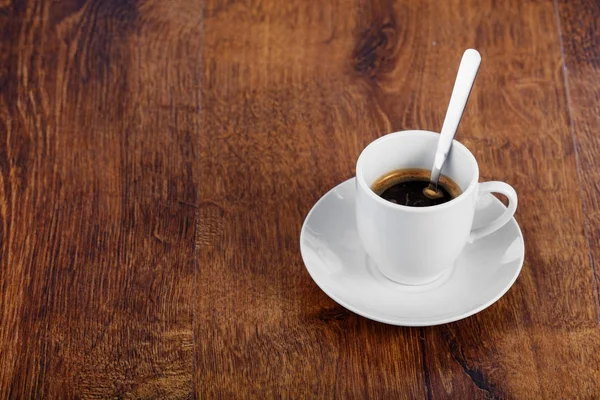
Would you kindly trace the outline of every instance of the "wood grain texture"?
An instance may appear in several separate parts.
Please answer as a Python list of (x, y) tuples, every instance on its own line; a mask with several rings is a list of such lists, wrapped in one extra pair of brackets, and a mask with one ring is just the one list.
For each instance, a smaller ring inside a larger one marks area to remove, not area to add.
[(586, 233), (590, 248), (590, 256), (596, 282), (596, 299), (600, 311), (599, 291), (600, 287), (600, 213), (600, 172), (598, 168), (598, 158), (600, 154), (600, 140), (598, 135), (600, 128), (600, 2), (589, 0), (577, 1), (557, 1), (557, 8), (561, 29), (565, 61), (565, 77), (567, 85), (573, 133), (578, 156), (583, 208), (586, 219)]
[[(597, 260), (600, 255), (597, 158), (600, 152), (597, 136), (599, 88), (597, 35), (598, 5), (590, 0), (465, 0), (324, 0), (317, 5), (301, 0), (172, 0), (0, 0), (0, 398), (460, 398), (600, 398), (600, 340)], [(439, 130), (463, 49), (477, 47), (484, 60), (458, 136), (480, 161), (482, 180), (499, 179), (513, 184), (521, 197), (517, 216), (526, 240), (526, 263), (514, 287), (499, 302), (479, 314), (456, 323), (421, 329), (398, 328), (363, 319), (334, 303), (312, 282), (301, 260), (298, 243), (302, 220), (318, 198), (336, 184), (353, 176), (356, 157), (366, 144), (385, 133), (403, 129)]]
[[(200, 396), (359, 398), (588, 398), (600, 397), (600, 332), (575, 152), (572, 138), (555, 6), (552, 1), (446, 1), (375, 0), (368, 2), (328, 0), (315, 7), (302, 1), (206, 1), (202, 97), (202, 128), (200, 142), (197, 299), (194, 326), (197, 342), (194, 377)], [(301, 223), (316, 200), (334, 185), (354, 175), (354, 162), (364, 145), (384, 133), (410, 128), (439, 130), (462, 51), (469, 46), (480, 50), (483, 62), (458, 138), (473, 151), (480, 163), (482, 180), (499, 179), (512, 183), (521, 197), (517, 216), (526, 240), (526, 262), (517, 283), (501, 301), (474, 317), (440, 327), (410, 329), (387, 326), (358, 317), (335, 304), (311, 280), (301, 261), (298, 245)]]
[(200, 7), (184, 1), (57, 1), (0, 1), (0, 398), (21, 399), (64, 398), (188, 398), (192, 396), (192, 306), (194, 274), (194, 243), (197, 194), (195, 172), (199, 117)]

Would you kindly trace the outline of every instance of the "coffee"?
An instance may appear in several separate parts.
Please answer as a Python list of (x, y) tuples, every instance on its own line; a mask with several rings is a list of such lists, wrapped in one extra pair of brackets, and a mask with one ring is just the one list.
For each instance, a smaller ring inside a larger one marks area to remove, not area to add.
[(445, 203), (459, 196), (462, 192), (459, 186), (451, 179), (442, 175), (439, 180), (438, 189), (441, 192), (442, 196), (438, 198), (430, 198), (423, 193), (423, 190), (428, 187), (431, 173), (431, 170), (411, 168), (393, 171), (381, 177), (372, 185), (371, 189), (382, 198), (396, 204), (414, 207), (426, 207), (433, 206)]

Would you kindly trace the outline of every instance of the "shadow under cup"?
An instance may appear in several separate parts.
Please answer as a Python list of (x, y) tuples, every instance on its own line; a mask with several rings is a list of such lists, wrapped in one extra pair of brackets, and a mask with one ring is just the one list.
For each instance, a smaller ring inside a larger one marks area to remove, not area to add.
[(425, 284), (434, 281), (452, 267), (466, 243), (472, 226), (475, 209), (479, 172), (476, 160), (467, 148), (455, 141), (441, 173), (460, 185), (462, 194), (446, 203), (429, 207), (413, 207), (394, 204), (379, 196), (370, 188), (379, 178), (395, 170), (413, 168), (431, 169), (434, 160), (439, 134), (427, 131), (402, 131), (386, 135), (374, 141), (363, 150), (358, 159), (356, 169), (357, 200), (356, 211), (358, 234), (367, 253), (385, 276), (396, 282), (413, 285)]

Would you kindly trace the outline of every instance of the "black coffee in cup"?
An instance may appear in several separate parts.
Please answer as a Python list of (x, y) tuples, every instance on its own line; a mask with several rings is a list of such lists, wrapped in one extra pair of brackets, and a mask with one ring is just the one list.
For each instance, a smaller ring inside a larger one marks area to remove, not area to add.
[(459, 186), (453, 180), (446, 176), (442, 175), (439, 180), (438, 189), (441, 192), (442, 196), (438, 198), (430, 198), (423, 193), (423, 190), (428, 187), (431, 174), (431, 170), (411, 168), (393, 171), (379, 178), (371, 187), (374, 192), (384, 199), (393, 203), (413, 207), (426, 207), (433, 206), (445, 203), (459, 196), (462, 192)]

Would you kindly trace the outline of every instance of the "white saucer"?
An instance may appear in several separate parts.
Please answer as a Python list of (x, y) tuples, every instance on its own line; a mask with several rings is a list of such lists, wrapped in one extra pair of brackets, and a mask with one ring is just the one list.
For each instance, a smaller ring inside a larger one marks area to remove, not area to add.
[[(322, 197), (308, 214), (303, 225), (300, 238), (300, 248), (304, 262), (309, 273), (318, 286), (332, 299), (346, 308), (364, 317), (381, 322), (401, 326), (427, 326), (447, 323), (468, 317), (488, 307), (502, 297), (514, 283), (521, 270), (524, 258), (524, 243), (522, 233), (514, 218), (497, 232), (466, 246), (456, 263), (454, 268), (432, 283), (420, 286), (409, 286), (396, 283), (383, 276), (365, 253), (356, 231), (355, 214), (355, 180), (353, 178), (340, 184)], [(476, 212), (474, 226), (476, 228), (499, 216), (505, 208), (499, 200), (489, 194), (480, 201)]]

